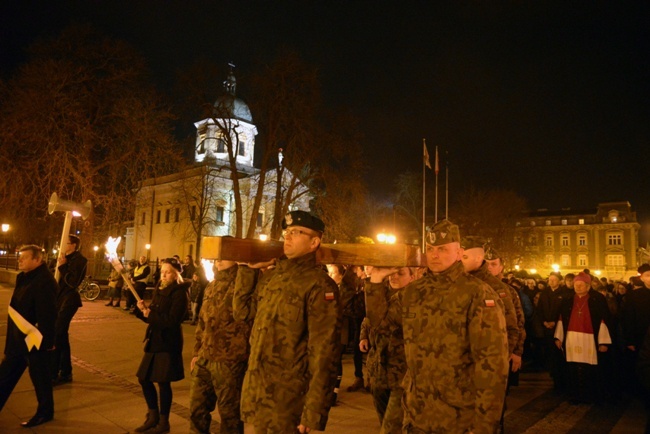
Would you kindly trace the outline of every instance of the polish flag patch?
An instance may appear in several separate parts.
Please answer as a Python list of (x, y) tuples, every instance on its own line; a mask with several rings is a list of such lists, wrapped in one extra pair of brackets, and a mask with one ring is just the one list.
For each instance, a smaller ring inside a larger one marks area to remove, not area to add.
[(495, 301), (490, 299), (491, 300), (484, 300), (486, 308), (487, 307), (494, 307), (495, 305)]
[(335, 299), (335, 296), (333, 292), (326, 292), (325, 295), (325, 300), (330, 301)]

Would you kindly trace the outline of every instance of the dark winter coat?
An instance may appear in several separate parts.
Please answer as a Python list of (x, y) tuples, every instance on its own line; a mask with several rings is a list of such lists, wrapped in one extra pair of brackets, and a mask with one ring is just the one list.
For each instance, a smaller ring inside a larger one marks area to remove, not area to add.
[[(55, 303), (55, 295), (58, 289), (58, 285), (46, 264), (44, 262), (32, 271), (19, 273), (16, 279), (16, 285), (10, 303), (13, 308), (30, 323), (37, 326), (43, 337), (40, 350), (44, 351), (53, 347), (54, 343), (54, 327), (57, 315)], [(6, 344), (4, 353), (8, 356), (27, 355), (27, 347), (25, 343), (25, 335), (18, 328), (10, 318), (7, 322)]]
[(136, 315), (145, 322), (149, 324), (145, 336), (145, 351), (153, 353), (162, 352), (182, 352), (183, 344), (183, 336), (181, 324), (184, 319), (187, 312), (188, 297), (187, 296), (190, 283), (185, 282), (181, 283), (174, 283), (162, 289), (159, 289), (160, 283), (157, 284), (150, 307), (151, 311), (146, 319), (138, 309)]

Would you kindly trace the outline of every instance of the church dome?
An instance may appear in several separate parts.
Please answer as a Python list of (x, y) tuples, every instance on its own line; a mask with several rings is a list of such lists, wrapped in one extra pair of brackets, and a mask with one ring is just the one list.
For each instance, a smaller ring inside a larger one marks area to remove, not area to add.
[(214, 118), (234, 119), (247, 122), (253, 124), (252, 116), (249, 108), (245, 102), (239, 98), (236, 97), (236, 79), (233, 71), (234, 65), (229, 62), (230, 70), (229, 75), (223, 83), (225, 93), (218, 98), (214, 105)]
[(217, 118), (225, 118), (238, 120), (253, 123), (252, 115), (249, 108), (245, 102), (231, 93), (225, 93), (218, 98), (214, 104), (214, 116)]

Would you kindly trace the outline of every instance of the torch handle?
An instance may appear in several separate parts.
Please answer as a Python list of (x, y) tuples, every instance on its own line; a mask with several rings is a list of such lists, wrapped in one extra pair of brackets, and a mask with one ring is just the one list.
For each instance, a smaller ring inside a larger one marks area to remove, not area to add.
[(122, 271), (121, 274), (123, 278), (125, 283), (135, 298), (137, 302), (141, 301), (142, 300), (136, 291), (130, 279), (130, 276), (124, 271)]

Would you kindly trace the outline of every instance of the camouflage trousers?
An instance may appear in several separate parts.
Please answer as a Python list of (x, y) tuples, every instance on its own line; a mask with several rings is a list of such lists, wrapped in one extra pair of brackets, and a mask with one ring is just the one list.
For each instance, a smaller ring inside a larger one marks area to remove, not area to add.
[(380, 434), (398, 434), (402, 433), (403, 413), (401, 402), (403, 393), (403, 389), (398, 387), (392, 390), (387, 388), (376, 387), (372, 387), (373, 402), (379, 418), (381, 426)]
[(240, 409), (241, 389), (247, 365), (244, 361), (235, 364), (210, 361), (199, 357), (191, 373), (190, 404), (191, 419), (190, 428), (190, 433), (210, 433), (211, 413), (217, 406), (221, 420), (220, 429), (220, 434), (241, 434), (243, 430), (243, 423), (240, 419)]

